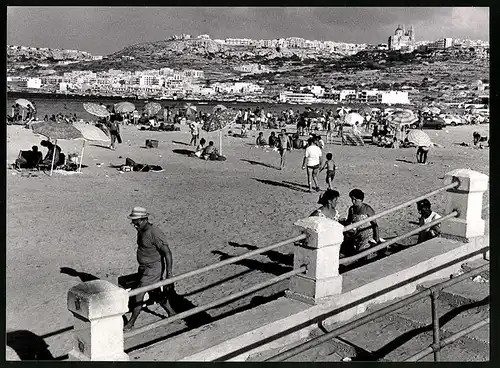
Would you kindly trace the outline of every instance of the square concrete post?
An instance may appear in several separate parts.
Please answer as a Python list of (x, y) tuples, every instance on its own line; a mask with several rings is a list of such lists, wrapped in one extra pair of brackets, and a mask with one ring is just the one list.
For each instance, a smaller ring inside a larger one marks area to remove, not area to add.
[(122, 315), (128, 311), (128, 293), (123, 289), (105, 280), (96, 280), (82, 283), (72, 288), (68, 293), (67, 302), (68, 308), (74, 316), (73, 349), (69, 354), (69, 360), (78, 361), (121, 361), (128, 360), (128, 356), (124, 351), (124, 340)]
[(460, 211), (458, 217), (446, 220), (442, 224), (442, 236), (467, 242), (474, 238), (483, 236), (485, 231), (485, 222), (482, 218), (483, 194), (487, 190), (489, 178), (487, 175), (468, 169), (458, 169), (447, 173), (444, 179), (445, 185), (450, 183), (454, 180), (458, 179), (460, 183), (459, 187), (447, 189), (446, 213), (456, 210)]
[(288, 297), (306, 302), (310, 304), (318, 304), (325, 300), (329, 297), (340, 294), (342, 290), (342, 278), (339, 274), (339, 261), (340, 247), (343, 240), (343, 232), (344, 226), (333, 220), (321, 217), (308, 217), (297, 221), (294, 225), (299, 227), (307, 236), (305, 244), (295, 247), (294, 256), (294, 268), (297, 269), (304, 265), (308, 266), (305, 274), (295, 275), (290, 280), (290, 288), (287, 292)]

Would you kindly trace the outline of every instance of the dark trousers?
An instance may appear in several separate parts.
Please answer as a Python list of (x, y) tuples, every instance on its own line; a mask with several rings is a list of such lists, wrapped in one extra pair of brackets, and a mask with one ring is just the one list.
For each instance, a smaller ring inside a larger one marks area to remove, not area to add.
[(110, 131), (111, 143), (112, 146), (114, 146), (116, 140), (120, 145), (122, 142), (122, 140), (119, 132), (117, 131)]
[(424, 148), (419, 147), (417, 150), (417, 162), (420, 163), (426, 163), (427, 158), (428, 150), (422, 149)]

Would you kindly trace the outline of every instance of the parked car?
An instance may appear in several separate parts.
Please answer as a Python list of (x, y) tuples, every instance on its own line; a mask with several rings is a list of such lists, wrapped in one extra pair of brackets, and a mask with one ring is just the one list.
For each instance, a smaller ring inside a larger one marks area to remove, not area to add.
[(447, 125), (453, 126), (460, 125), (465, 125), (469, 123), (463, 118), (459, 116), (455, 115), (449, 115), (447, 114), (441, 117), (444, 121), (446, 126)]
[[(436, 117), (432, 118), (425, 118), (424, 121), (423, 128), (434, 129), (440, 130), (444, 128), (446, 125), (445, 121), (443, 119)], [(417, 129), (419, 127), (418, 122), (416, 122), (411, 125), (412, 130), (413, 129)]]

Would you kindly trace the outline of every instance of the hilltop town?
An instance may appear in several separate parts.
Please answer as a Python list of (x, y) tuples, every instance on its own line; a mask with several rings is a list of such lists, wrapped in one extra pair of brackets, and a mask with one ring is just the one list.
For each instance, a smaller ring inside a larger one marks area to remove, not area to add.
[(15, 91), (169, 99), (192, 99), (305, 103), (343, 101), (375, 102), (393, 104), (406, 104), (419, 101), (421, 92), (426, 92), (427, 98), (453, 103), (459, 103), (478, 96), (476, 92), (478, 80), (488, 88), (489, 43), (482, 41), (443, 39), (432, 42), (415, 40), (415, 29), (399, 25), (386, 43), (373, 45), (311, 40), (293, 37), (285, 39), (265, 40), (235, 39), (211, 39), (207, 34), (194, 38), (189, 35), (173, 36), (166, 40), (132, 45), (108, 56), (94, 56), (89, 53), (75, 50), (57, 50), (19, 46), (8, 46), (8, 91)]

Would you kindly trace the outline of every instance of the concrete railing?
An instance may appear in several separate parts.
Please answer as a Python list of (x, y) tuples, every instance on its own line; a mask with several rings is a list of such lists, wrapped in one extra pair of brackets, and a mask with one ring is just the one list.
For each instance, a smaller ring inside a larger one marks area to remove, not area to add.
[[(70, 360), (128, 360), (128, 356), (124, 353), (123, 314), (128, 312), (128, 293), (120, 287), (103, 280), (98, 280), (80, 284), (71, 289), (68, 294), (68, 308), (75, 316), (73, 349), (69, 354)], [(287, 296), (313, 305), (320, 305), (331, 300), (342, 293), (342, 277), (339, 273), (340, 246), (343, 241), (344, 226), (336, 221), (319, 217), (309, 217), (297, 221), (295, 225), (299, 227), (305, 235), (305, 241), (294, 248), (294, 269), (306, 267), (305, 273), (292, 276)], [(442, 236), (465, 243), (474, 241), (484, 235), (485, 224), (481, 216), (483, 196), (488, 186), (488, 176), (468, 169), (460, 169), (449, 172), (445, 177), (445, 185), (458, 181), (458, 186), (447, 189), (446, 213), (457, 212), (456, 217), (448, 218), (442, 223)]]

